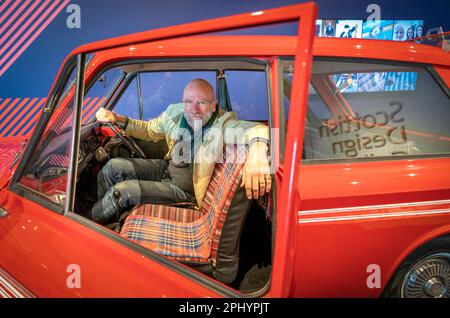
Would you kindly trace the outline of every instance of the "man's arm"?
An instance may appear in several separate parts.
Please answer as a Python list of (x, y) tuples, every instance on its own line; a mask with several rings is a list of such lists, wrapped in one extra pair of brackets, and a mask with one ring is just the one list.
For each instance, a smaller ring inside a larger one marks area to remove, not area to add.
[(245, 144), (249, 145), (249, 152), (243, 168), (243, 173), (241, 187), (245, 187), (246, 192), (248, 199), (252, 198), (257, 199), (266, 193), (270, 192), (272, 185), (272, 179), (270, 173), (270, 165), (268, 157), (269, 149), (269, 127), (263, 124), (233, 119), (229, 119), (225, 126), (224, 140), (226, 144)]
[(112, 111), (101, 108), (96, 112), (96, 117), (98, 121), (119, 124), (126, 131), (127, 135), (141, 139), (145, 140), (154, 141), (159, 141), (165, 138), (163, 122), (167, 119), (164, 111), (158, 118), (153, 119), (149, 121), (145, 121), (130, 119), (127, 117), (116, 113)]

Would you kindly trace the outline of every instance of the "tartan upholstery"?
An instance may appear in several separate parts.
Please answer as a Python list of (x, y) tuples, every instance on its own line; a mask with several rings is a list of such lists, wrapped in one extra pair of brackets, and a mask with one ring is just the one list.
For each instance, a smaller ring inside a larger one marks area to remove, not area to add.
[(169, 206), (148, 204), (137, 206), (133, 211), (133, 215), (144, 215), (150, 217), (165, 219), (171, 221), (176, 221), (185, 223), (192, 222), (199, 219), (202, 216), (202, 212), (198, 210), (192, 209)]
[(234, 145), (225, 147), (224, 155), (222, 163), (216, 163), (212, 177), (205, 195), (201, 211), (181, 208), (147, 204), (133, 209), (122, 227), (121, 235), (139, 244), (171, 259), (185, 262), (206, 263), (216, 264), (218, 248), (223, 226), (232, 200), (241, 180), (241, 172), (247, 153), (247, 147)]

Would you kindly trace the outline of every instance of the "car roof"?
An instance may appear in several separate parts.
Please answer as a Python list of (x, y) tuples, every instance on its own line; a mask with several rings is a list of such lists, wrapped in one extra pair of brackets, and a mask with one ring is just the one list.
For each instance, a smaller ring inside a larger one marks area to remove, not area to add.
[[(295, 52), (297, 36), (269, 36), (215, 35), (213, 36), (186, 36), (168, 39), (137, 43), (133, 41), (133, 36), (127, 36), (86, 44), (74, 50), (71, 54), (85, 53), (102, 51), (101, 55), (106, 55), (113, 59), (127, 57), (146, 57), (150, 56), (157, 57), (222, 56), (293, 56)], [(366, 39), (360, 39), (322, 38), (316, 37), (313, 43), (313, 56), (324, 56), (389, 60), (432, 64), (450, 66), (450, 55), (441, 49), (427, 45), (406, 42)]]

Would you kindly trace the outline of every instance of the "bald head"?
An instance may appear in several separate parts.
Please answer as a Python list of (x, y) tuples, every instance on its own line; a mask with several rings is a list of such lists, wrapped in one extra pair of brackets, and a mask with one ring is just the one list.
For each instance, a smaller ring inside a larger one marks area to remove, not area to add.
[(203, 79), (199, 78), (197, 79), (191, 80), (186, 86), (184, 89), (183, 93), (183, 97), (184, 99), (187, 93), (191, 93), (193, 91), (200, 91), (204, 93), (206, 95), (208, 100), (214, 99), (214, 89), (212, 85), (207, 81)]
[(184, 114), (189, 124), (194, 130), (198, 130), (208, 122), (216, 108), (216, 101), (214, 97), (214, 90), (212, 86), (208, 81), (198, 78), (200, 79), (195, 79), (189, 82), (184, 89), (183, 93), (184, 109)]

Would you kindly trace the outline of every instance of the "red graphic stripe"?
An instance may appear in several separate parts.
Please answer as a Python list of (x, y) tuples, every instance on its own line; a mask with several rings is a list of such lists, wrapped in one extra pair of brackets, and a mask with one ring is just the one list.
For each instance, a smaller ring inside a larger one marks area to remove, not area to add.
[(86, 118), (87, 113), (91, 111), (93, 107), (94, 108), (99, 98), (97, 97), (94, 98), (93, 97), (89, 105), (85, 105), (85, 107), (83, 107), (82, 116), (82, 122), (83, 124), (86, 119), (87, 117)]
[(1, 119), (1, 114), (3, 114), (3, 108), (9, 103), (11, 99), (9, 98), (7, 98), (7, 100), (6, 98), (2, 104), (0, 104), (0, 121)]
[[(30, 121), (30, 122), (21, 130), (25, 132), (26, 131), (32, 126), (34, 126), (38, 120), (39, 116), (37, 116), (33, 117)], [(31, 134), (33, 130), (30, 130), (29, 134)]]
[[(0, 47), (6, 39), (10, 36), (12, 32), (15, 32), (18, 27), (23, 21), (23, 20), (29, 16), (29, 15), (35, 8), (39, 3), (39, 1), (35, 1), (27, 10), (14, 24), (8, 31), (5, 35), (0, 38)], [(6, 28), (6, 26), (5, 26), (1, 28), (0, 29), (0, 35)], [(18, 36), (21, 32), (17, 33), (14, 34)]]
[(83, 103), (83, 107), (87, 107), (86, 106), (89, 102), (91, 99), (91, 97), (88, 97), (84, 99)]
[[(41, 12), (50, 1), (51, 0), (46, 0), (44, 4), (37, 9), (34, 13), (27, 21), (19, 30), (20, 31), (15, 32), (13, 36), (0, 50), (0, 56), (11, 46), (20, 35), (32, 22)], [(22, 42), (25, 38), (25, 36), (22, 40)]]
[(14, 99), (12, 103), (10, 103), (8, 107), (7, 107), (3, 110), (2, 111), (2, 116), (0, 116), (0, 122), (1, 124), (4, 120), (4, 118), (2, 117), (6, 116), (6, 115), (20, 100), (20, 98), (15, 98), (17, 99)]
[(18, 1), (14, 1), (16, 2), (13, 2), (12, 6), (5, 12), (7, 13), (5, 13), (0, 16), (0, 23), (2, 23), (13, 10), (18, 6), (19, 2)]
[[(36, 32), (25, 44), (9, 61), (6, 65), (5, 64), (1, 70), (0, 68), (0, 76), (9, 68), (11, 64), (15, 62), (15, 61), (28, 47), (41, 33), (54, 19), (59, 13), (69, 2), (69, 0), (65, 0), (53, 13), (45, 22)], [(29, 31), (25, 34), (25, 38), (31, 32)], [(54, 6), (57, 2), (56, 2), (49, 8), (53, 8)], [(39, 19), (39, 24), (42, 19), (43, 18)], [(0, 61), (0, 66), (2, 62), (3, 63), (4, 62)], [(47, 13), (46, 11), (45, 16)]]
[[(13, 118), (14, 115), (19, 111), (20, 111), (23, 106), (27, 101), (28, 103), (29, 98), (26, 98), (22, 100), (17, 107), (15, 107), (13, 111), (5, 118), (4, 117), (0, 123), (0, 130), (5, 127), (6, 127), (8, 121)], [(4, 131), (3, 130), (2, 135), (4, 134)]]
[[(8, 131), (17, 124), (22, 124), (23, 121), (22, 118), (24, 114), (29, 113), (31, 109), (38, 99), (39, 98), (33, 98), (29, 103), (24, 106), (19, 105), (17, 108), (20, 111), (13, 117), (15, 117), (5, 128), (3, 131), (3, 134), (5, 137), (7, 133), (9, 135)], [(27, 100), (28, 98), (24, 99)]]
[(87, 97), (84, 101), (82, 109), (82, 113), (81, 115), (82, 121), (84, 120), (86, 112), (89, 109), (95, 104), (96, 100), (96, 98)]
[[(30, 118), (35, 112), (38, 108), (39, 108), (45, 103), (46, 99), (47, 98), (41, 98), (39, 102), (30, 109), (26, 117), (22, 119), (20, 123), (18, 123), (15, 129), (11, 131), (10, 136), (14, 136), (18, 131), (21, 126), (30, 119)], [(25, 127), (20, 131), (26, 131), (26, 127)], [(38, 115), (33, 118), (37, 118), (39, 117)]]
[(99, 102), (95, 104), (93, 108), (87, 113), (86, 118), (86, 122), (83, 123), (87, 123), (96, 112), (101, 106), (105, 102), (106, 98), (107, 97), (102, 97)]

